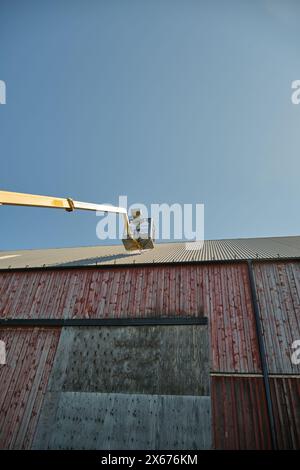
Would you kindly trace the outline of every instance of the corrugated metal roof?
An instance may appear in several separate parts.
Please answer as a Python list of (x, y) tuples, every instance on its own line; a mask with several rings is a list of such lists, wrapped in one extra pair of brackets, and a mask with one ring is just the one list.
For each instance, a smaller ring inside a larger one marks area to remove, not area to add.
[(300, 236), (292, 236), (290, 237), (252, 238), (238, 239), (206, 240), (202, 249), (189, 250), (184, 242), (176, 243), (157, 243), (154, 249), (141, 252), (126, 252), (121, 245), (68, 248), (46, 249), (40, 250), (27, 250), (0, 252), (0, 269), (51, 266), (76, 266), (101, 265), (143, 264), (175, 262), (173, 263), (200, 261), (258, 259), (300, 258)]

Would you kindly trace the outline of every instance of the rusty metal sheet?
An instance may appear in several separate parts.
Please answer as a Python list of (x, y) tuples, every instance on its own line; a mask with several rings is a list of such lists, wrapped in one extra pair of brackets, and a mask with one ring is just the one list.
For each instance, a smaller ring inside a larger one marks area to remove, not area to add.
[(214, 448), (219, 449), (248, 450), (265, 449), (271, 449), (271, 441), (269, 424), (263, 383), (263, 379), (258, 377), (218, 376), (213, 376), (211, 386), (212, 414), (213, 437)]
[(296, 374), (300, 374), (300, 365), (293, 364), (291, 357), (293, 352), (292, 345), (294, 341), (300, 339), (300, 262), (285, 262), (266, 263), (256, 262), (253, 265), (259, 306), (263, 330), (268, 367), (270, 373), (279, 374), (285, 374), (289, 373)]
[(257, 340), (255, 322), (251, 299), (247, 266), (243, 264), (234, 264), (230, 265), (212, 265), (198, 270), (199, 285), (203, 285), (204, 309), (209, 319), (211, 342), (211, 365), (212, 371), (221, 372), (236, 372), (257, 373), (261, 371), (259, 352)]
[(6, 328), (0, 330), (0, 339), (6, 344), (6, 365), (0, 365), (0, 449), (26, 449), (30, 448), (36, 428), (38, 418), (51, 370), (60, 334), (60, 329), (44, 329), (38, 328), (18, 329), (10, 329)]
[(242, 263), (227, 264), (162, 266), (126, 268), (93, 269), (11, 272), (0, 273), (0, 316), (11, 318), (103, 318), (173, 316), (208, 316), (210, 325), (212, 358), (211, 365), (213, 371), (257, 372), (261, 371), (249, 285), (247, 265)]
[(278, 377), (270, 379), (271, 392), (275, 422), (277, 436), (278, 446), (281, 449), (300, 449), (300, 376), (298, 377)]

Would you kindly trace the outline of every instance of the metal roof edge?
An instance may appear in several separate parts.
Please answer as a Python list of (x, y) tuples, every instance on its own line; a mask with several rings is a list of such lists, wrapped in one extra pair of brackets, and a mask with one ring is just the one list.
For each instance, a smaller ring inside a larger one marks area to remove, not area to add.
[(117, 264), (101, 264), (79, 265), (65, 266), (67, 265), (55, 265), (37, 266), (0, 268), (0, 273), (5, 272), (17, 272), (40, 271), (76, 270), (81, 269), (124, 269), (140, 267), (143, 268), (147, 268), (163, 266), (176, 266), (197, 265), (220, 264), (236, 264), (247, 263), (249, 260), (253, 262), (269, 262), (271, 263), (283, 261), (287, 262), (300, 261), (300, 256), (292, 257), (282, 257), (254, 258), (221, 259), (207, 260), (200, 260), (178, 261), (156, 262), (148, 263), (150, 262), (140, 262)]

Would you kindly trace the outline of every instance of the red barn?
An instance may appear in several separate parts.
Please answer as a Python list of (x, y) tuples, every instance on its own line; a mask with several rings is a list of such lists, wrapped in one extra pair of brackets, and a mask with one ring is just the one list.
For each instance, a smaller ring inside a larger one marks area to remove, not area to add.
[(207, 241), (202, 250), (186, 251), (184, 243), (157, 244), (154, 250), (131, 254), (116, 246), (0, 252), (0, 339), (2, 363), (0, 367), (0, 449), (58, 449), (62, 448), (109, 449), (197, 449), (206, 448), (229, 449), (300, 449), (300, 358), (295, 341), (300, 340), (300, 237), (267, 238)]

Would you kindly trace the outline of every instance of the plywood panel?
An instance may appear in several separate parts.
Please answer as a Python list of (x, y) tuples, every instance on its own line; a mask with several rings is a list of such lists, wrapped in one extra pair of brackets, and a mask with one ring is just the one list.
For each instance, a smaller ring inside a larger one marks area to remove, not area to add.
[(279, 449), (300, 449), (300, 376), (298, 377), (272, 378), (270, 379), (271, 391), (275, 420), (276, 432)]
[(209, 355), (208, 332), (207, 326), (195, 325), (183, 326), (157, 326), (85, 328), (64, 328), (61, 337), (49, 386), (50, 391), (85, 391), (133, 393), (185, 395), (209, 395)]
[[(59, 401), (55, 395), (46, 398), (53, 403), (46, 406), (43, 421), (52, 422), (51, 426), (47, 428), (47, 436), (38, 430), (34, 445), (34, 449), (118, 449), (122, 450), (139, 449), (206, 449), (211, 447), (211, 440), (210, 397), (203, 397), (160, 395), (110, 394), (79, 392), (64, 392), (59, 395)], [(47, 413), (55, 414), (55, 420), (47, 418)]]

